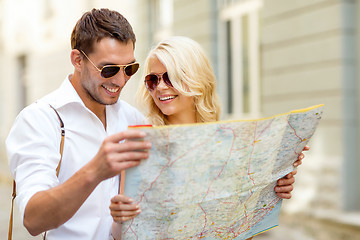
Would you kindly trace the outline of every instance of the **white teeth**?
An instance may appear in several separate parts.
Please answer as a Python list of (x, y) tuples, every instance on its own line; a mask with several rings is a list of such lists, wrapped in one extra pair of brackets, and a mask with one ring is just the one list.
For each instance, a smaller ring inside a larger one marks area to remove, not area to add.
[(174, 96), (169, 96), (165, 97), (159, 98), (160, 101), (164, 101), (168, 100), (173, 99), (176, 97)]
[(120, 88), (111, 88), (104, 86), (103, 86), (105, 89), (112, 93), (116, 93), (119, 89)]

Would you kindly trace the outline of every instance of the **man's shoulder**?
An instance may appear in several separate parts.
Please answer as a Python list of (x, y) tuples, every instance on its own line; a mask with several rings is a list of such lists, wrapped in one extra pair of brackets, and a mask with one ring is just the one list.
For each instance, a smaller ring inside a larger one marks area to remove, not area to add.
[(69, 103), (75, 102), (79, 102), (81, 100), (80, 99), (76, 93), (72, 93), (75, 92), (70, 83), (68, 77), (67, 77), (59, 87), (48, 93), (40, 98), (34, 102), (34, 105), (39, 107), (48, 108), (49, 106), (50, 105), (57, 109)]
[(47, 111), (55, 100), (53, 91), (52, 93), (46, 95), (38, 99), (29, 105), (25, 107), (22, 111)]
[(42, 123), (46, 118), (50, 118), (51, 115), (50, 115), (53, 110), (51, 109), (49, 104), (45, 102), (41, 101), (37, 101), (25, 107), (18, 115), (16, 119), (17, 120), (23, 119), (24, 121), (35, 122), (41, 121)]
[(17, 117), (17, 118), (36, 119), (48, 118), (52, 118), (53, 112), (52, 108), (49, 106), (53, 106), (56, 102), (56, 98), (57, 94), (56, 95), (57, 90), (54, 91), (38, 99), (32, 103), (21, 110)]

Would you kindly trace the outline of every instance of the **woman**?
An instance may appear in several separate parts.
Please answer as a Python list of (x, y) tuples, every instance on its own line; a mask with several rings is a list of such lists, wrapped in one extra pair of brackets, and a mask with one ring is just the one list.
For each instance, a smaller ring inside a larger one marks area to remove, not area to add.
[[(143, 107), (149, 123), (156, 126), (161, 125), (196, 123), (218, 121), (220, 113), (220, 106), (216, 90), (216, 80), (212, 69), (210, 63), (200, 45), (191, 39), (184, 37), (172, 37), (159, 43), (149, 54), (144, 65), (145, 84), (141, 84), (138, 93), (138, 99), (142, 102), (138, 105)], [(111, 213), (115, 222), (120, 223), (131, 219), (141, 212), (139, 206), (132, 203), (131, 199), (122, 195), (117, 195), (112, 200), (110, 207)], [(276, 194), (281, 198), (290, 199), (296, 170), (279, 180), (275, 190)], [(294, 164), (295, 167), (301, 164), (304, 154), (300, 153), (298, 160)], [(113, 227), (113, 235), (120, 236), (118, 227)], [(307, 145), (303, 150), (308, 150)]]
[(177, 124), (215, 121), (219, 120), (220, 110), (220, 106), (216, 90), (216, 80), (209, 62), (199, 44), (189, 38), (181, 37), (173, 37), (162, 42), (153, 50), (149, 54), (145, 62), (145, 84), (141, 84), (137, 99), (143, 101), (138, 105), (143, 107), (145, 112), (147, 111), (147, 117), (149, 122), (154, 125), (160, 125)]

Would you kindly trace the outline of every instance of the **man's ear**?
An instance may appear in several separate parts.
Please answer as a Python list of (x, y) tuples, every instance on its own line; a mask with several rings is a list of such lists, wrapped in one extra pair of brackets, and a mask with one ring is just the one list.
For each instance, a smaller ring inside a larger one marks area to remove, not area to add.
[(70, 54), (70, 56), (72, 64), (74, 67), (76, 71), (81, 72), (82, 66), (84, 62), (83, 61), (83, 57), (79, 50), (75, 49), (73, 49)]

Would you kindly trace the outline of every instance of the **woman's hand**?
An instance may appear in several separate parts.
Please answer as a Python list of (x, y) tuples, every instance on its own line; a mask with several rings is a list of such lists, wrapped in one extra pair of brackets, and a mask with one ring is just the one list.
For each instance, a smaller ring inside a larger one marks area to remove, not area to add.
[(118, 194), (111, 199), (110, 209), (111, 215), (113, 218), (114, 222), (121, 223), (132, 219), (136, 216), (141, 212), (139, 205), (135, 204), (133, 204), (133, 200), (130, 198), (121, 194)]
[[(295, 178), (294, 175), (296, 175), (297, 171), (297, 169), (295, 169), (295, 170), (285, 176), (277, 181), (277, 185), (274, 190), (275, 190), (276, 194), (281, 198), (288, 199), (290, 199), (292, 195), (291, 196), (291, 192), (293, 189), (293, 183), (295, 182)], [(309, 146), (305, 146), (302, 152), (299, 154), (297, 162), (296, 160), (293, 165), (295, 168), (301, 165), (303, 160), (305, 156), (303, 152), (303, 151), (307, 151), (311, 148)]]

